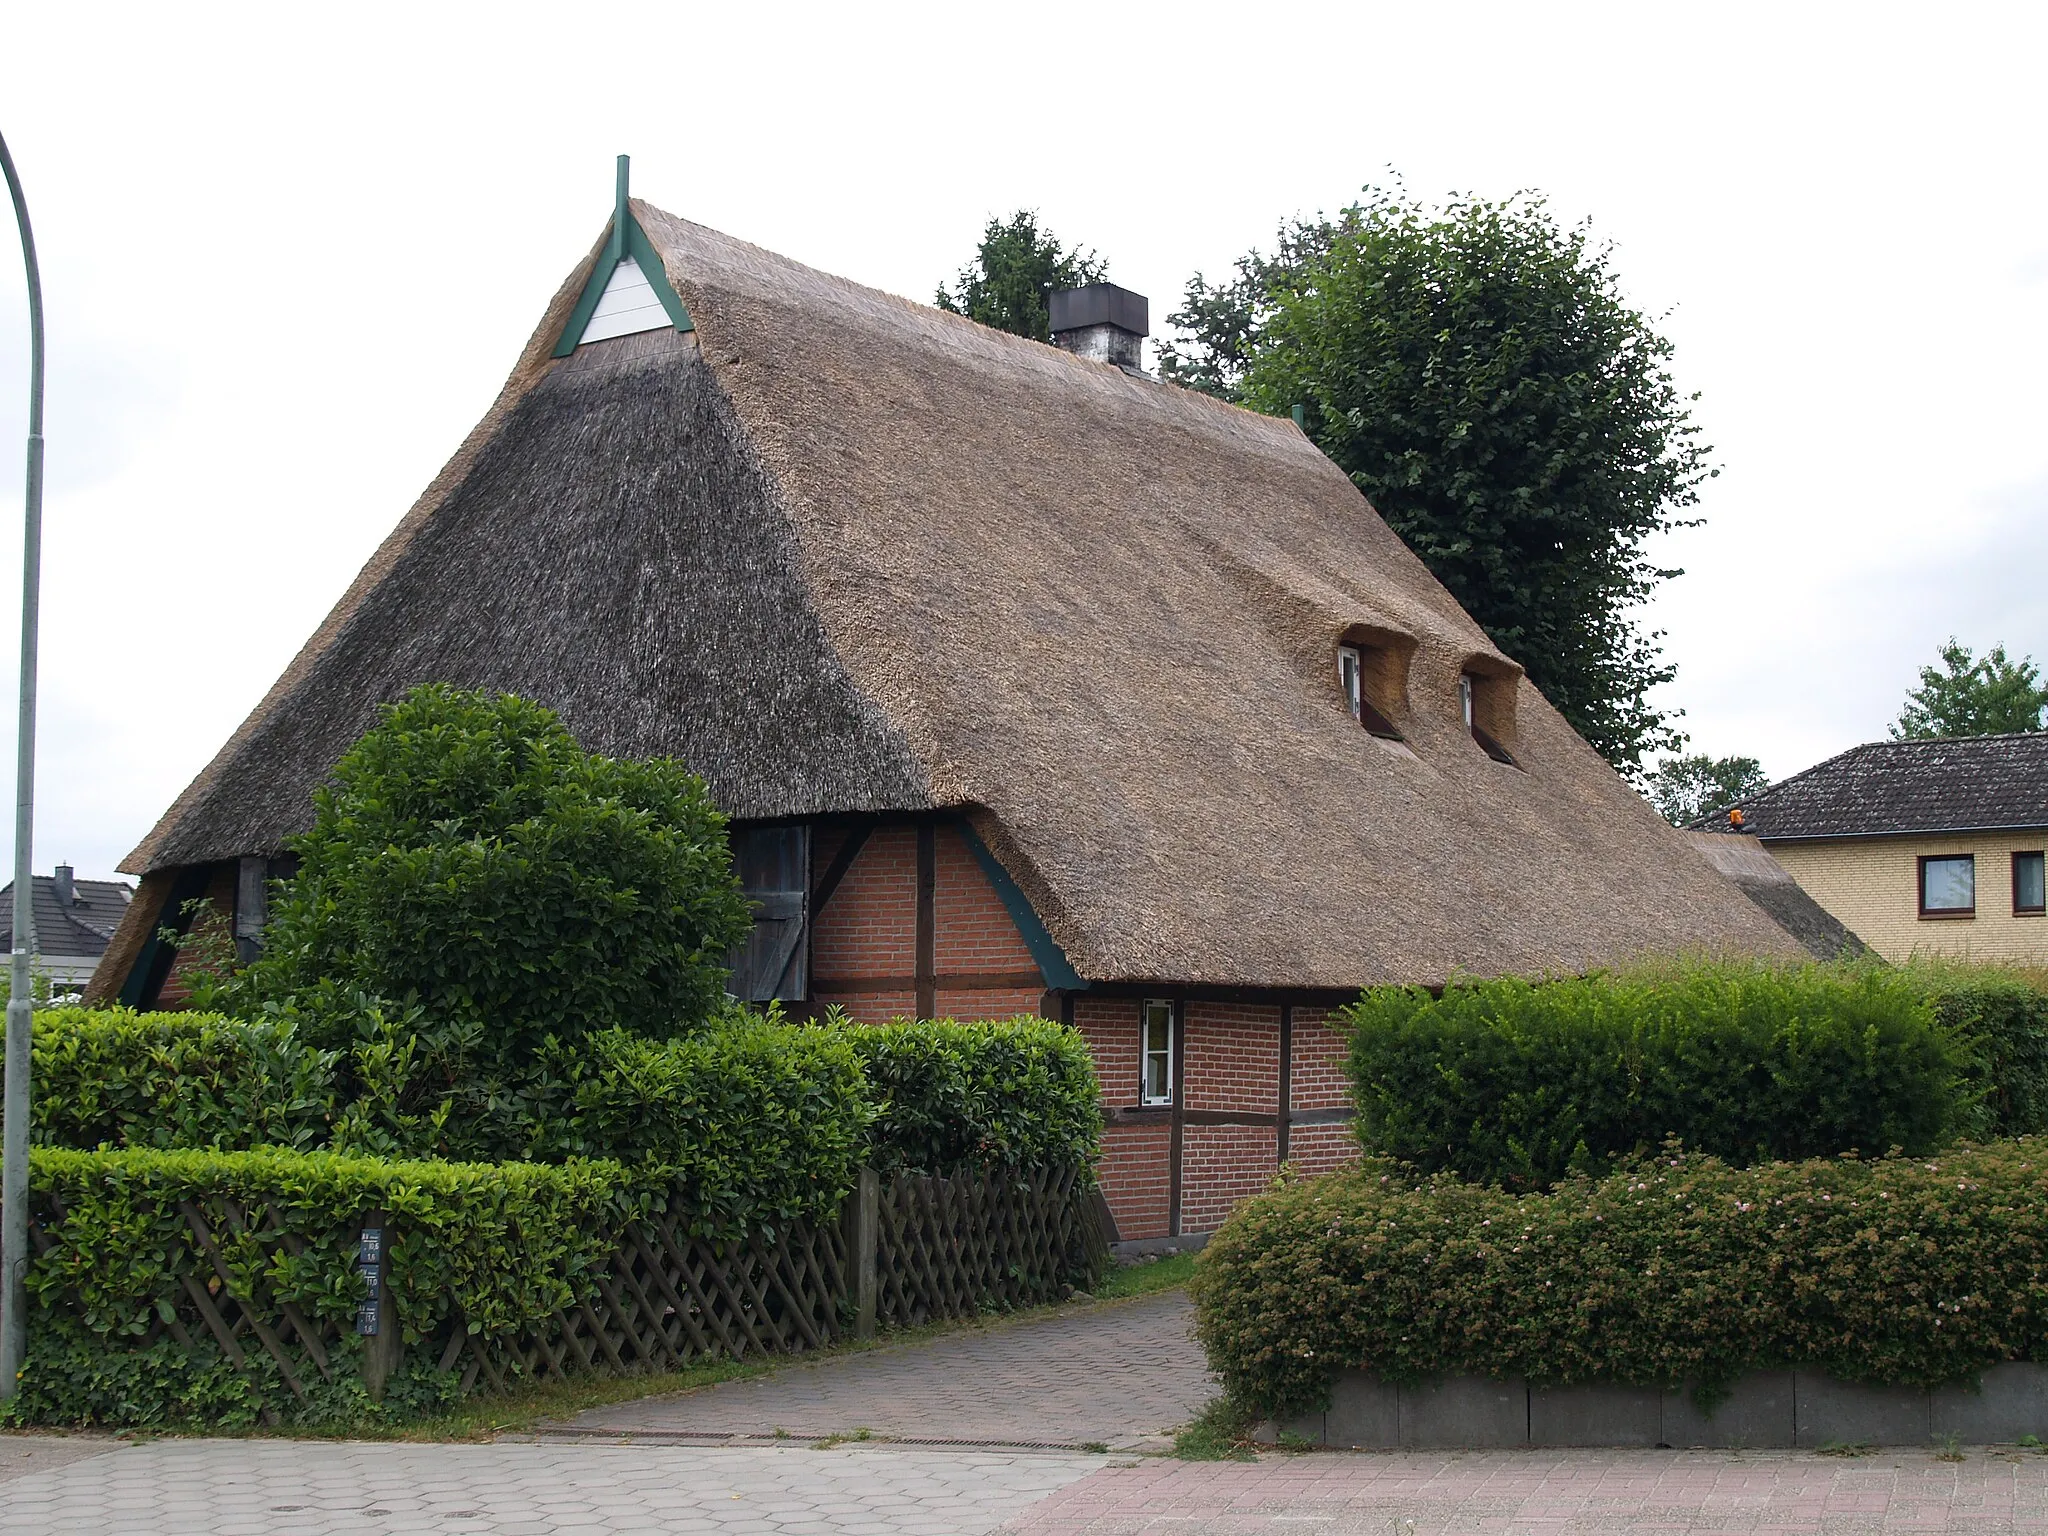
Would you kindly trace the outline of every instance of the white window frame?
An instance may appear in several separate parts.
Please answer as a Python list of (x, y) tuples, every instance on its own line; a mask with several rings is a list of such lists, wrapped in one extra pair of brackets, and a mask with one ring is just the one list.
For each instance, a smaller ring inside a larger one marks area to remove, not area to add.
[(1459, 679), (1460, 704), (1464, 727), (1469, 733), (1476, 725), (1475, 700), (1475, 686), (1473, 674), (1469, 672), (1462, 672)]
[[(1169, 999), (1143, 999), (1140, 1008), (1139, 1104), (1145, 1107), (1171, 1107), (1174, 1102), (1175, 1071), (1178, 1041), (1176, 1007)], [(1151, 1080), (1150, 1066), (1156, 1058), (1163, 1062), (1165, 1087), (1163, 1094), (1155, 1095), (1148, 1090)], [(1166, 1043), (1163, 1050), (1155, 1049), (1151, 1040), (1152, 1025), (1163, 1016)]]
[(1346, 697), (1348, 708), (1354, 720), (1363, 721), (1362, 657), (1358, 646), (1340, 645), (1338, 649), (1338, 674), (1341, 688)]

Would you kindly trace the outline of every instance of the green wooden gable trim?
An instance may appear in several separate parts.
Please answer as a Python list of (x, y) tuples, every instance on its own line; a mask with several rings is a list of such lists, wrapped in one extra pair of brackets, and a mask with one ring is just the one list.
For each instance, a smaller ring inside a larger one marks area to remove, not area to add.
[(679, 334), (694, 331), (694, 323), (668, 279), (661, 260), (628, 208), (629, 156), (618, 156), (615, 211), (605, 251), (595, 262), (582, 293), (560, 335), (551, 355), (558, 358), (569, 355), (580, 342), (594, 311), (616, 268), (629, 257), (635, 261)]
[(1086, 990), (1090, 984), (1076, 972), (1059, 944), (1050, 934), (1020, 887), (964, 818), (957, 823), (968, 846), (1009, 913), (1049, 987), (1067, 991)]

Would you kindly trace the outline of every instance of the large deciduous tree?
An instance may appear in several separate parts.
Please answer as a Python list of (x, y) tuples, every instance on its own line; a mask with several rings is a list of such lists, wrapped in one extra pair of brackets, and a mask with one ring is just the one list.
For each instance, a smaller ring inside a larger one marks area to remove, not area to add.
[(1920, 685), (1908, 692), (1907, 701), (1890, 735), (1899, 740), (1978, 736), (2041, 730), (2048, 703), (2048, 692), (2031, 657), (2010, 662), (2002, 645), (1995, 645), (1980, 659), (1952, 638), (1939, 651), (1939, 665), (1920, 669)]
[(1561, 226), (1539, 197), (1456, 200), (1436, 213), (1403, 196), (1371, 189), (1337, 217), (1283, 226), (1275, 255), (1247, 254), (1230, 279), (1211, 287), (1197, 274), (1169, 323), (1185, 333), (1160, 351), (1166, 378), (1278, 415), (1302, 406), (1311, 439), (1345, 471), (1440, 580), (1582, 734), (1620, 770), (1640, 777), (1645, 754), (1682, 747), (1673, 717), (1649, 703), (1648, 692), (1675, 674), (1633, 615), (1657, 582), (1679, 573), (1658, 567), (1644, 551), (1650, 535), (1681, 525), (1711, 467), (1688, 406), (1669, 373), (1672, 345), (1622, 297), (1608, 247), (1594, 243), (1586, 226)]
[(1051, 231), (1040, 228), (1034, 212), (1021, 209), (1007, 221), (992, 217), (986, 225), (975, 260), (960, 270), (955, 288), (939, 287), (936, 297), (937, 306), (992, 327), (1040, 341), (1050, 341), (1050, 294), (1106, 279), (1107, 263), (1091, 251), (1063, 246)]

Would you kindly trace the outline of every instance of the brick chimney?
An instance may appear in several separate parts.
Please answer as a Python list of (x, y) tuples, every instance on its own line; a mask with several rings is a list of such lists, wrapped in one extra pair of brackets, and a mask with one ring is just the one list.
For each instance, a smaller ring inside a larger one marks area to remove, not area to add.
[(1050, 294), (1050, 327), (1054, 344), (1079, 356), (1111, 363), (1132, 373), (1142, 373), (1142, 341), (1149, 331), (1148, 300), (1142, 295), (1106, 282)]

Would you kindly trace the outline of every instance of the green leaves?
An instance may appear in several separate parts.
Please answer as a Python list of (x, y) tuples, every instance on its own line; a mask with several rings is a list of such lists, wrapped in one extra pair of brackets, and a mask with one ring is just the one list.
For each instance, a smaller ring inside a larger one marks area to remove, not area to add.
[(1351, 1067), (1361, 1143), (1368, 1153), (1515, 1189), (1541, 1188), (1577, 1172), (1595, 1172), (1671, 1138), (1736, 1161), (1936, 1147), (1975, 1124), (1967, 1045), (1938, 1025), (1919, 981), (1876, 966), (1842, 969), (1703, 963), (1535, 983), (1514, 979), (1454, 982), (1436, 999), (1420, 989), (1375, 988), (1340, 1014), (1353, 1030)]
[(333, 782), (315, 794), (315, 827), (293, 846), (302, 864), (274, 900), (264, 956), (239, 979), (232, 1006), (292, 1012), (319, 1045), (340, 1046), (355, 1033), (356, 999), (415, 1007), (435, 1026), (482, 1025), (468, 1052), (474, 1071), (499, 1077), (525, 1068), (543, 1041), (619, 1027), (660, 1039), (700, 1028), (722, 1006), (727, 956), (752, 921), (731, 871), (723, 821), (699, 780), (668, 760), (625, 761), (584, 753), (552, 712), (519, 698), (426, 685), (382, 710), (378, 724), (335, 766)]
[(955, 291), (941, 285), (934, 300), (939, 307), (997, 329), (1044, 342), (1050, 340), (1049, 303), (1051, 293), (1105, 280), (1108, 263), (1079, 247), (1067, 248), (1049, 231), (1040, 229), (1034, 212), (1020, 210), (1007, 221), (989, 219), (974, 262), (960, 270)]
[(1710, 471), (1707, 450), (1669, 371), (1672, 346), (1623, 298), (1608, 250), (1593, 244), (1586, 226), (1560, 227), (1540, 198), (1456, 199), (1438, 213), (1399, 196), (1371, 189), (1333, 220), (1283, 226), (1276, 256), (1249, 253), (1230, 281), (1211, 289), (1197, 276), (1170, 322), (1187, 336), (1160, 349), (1165, 377), (1278, 416), (1305, 406), (1309, 433), (1490, 636), (1513, 657), (1581, 734), (1623, 772), (1636, 772), (1646, 754), (1683, 745), (1670, 717), (1648, 703), (1647, 691), (1674, 675), (1630, 613), (1667, 576), (1642, 551), (1650, 535), (1677, 526)]
[(1980, 660), (1953, 638), (1940, 650), (1941, 667), (1922, 667), (1919, 687), (1910, 691), (1898, 721), (1890, 729), (1894, 740), (1976, 736), (2040, 730), (2048, 703), (2048, 690), (2030, 656), (2011, 663), (2002, 645), (1993, 646)]
[(1995, 1361), (2048, 1358), (2048, 1146), (2024, 1140), (1915, 1159), (1826, 1159), (1734, 1169), (1712, 1158), (1667, 1151), (1596, 1180), (1576, 1179), (1547, 1194), (1517, 1196), (1440, 1177), (1410, 1183), (1382, 1165), (1286, 1188), (1243, 1204), (1205, 1248), (1195, 1283), (1199, 1334), (1232, 1396), (1261, 1412), (1290, 1412), (1319, 1402), (1335, 1369), (1355, 1366), (1401, 1382), (1454, 1371), (1555, 1383), (1723, 1386), (1747, 1370), (1806, 1366), (1858, 1381), (1921, 1385), (1963, 1379)]
[(959, 1023), (949, 1020), (862, 1026), (834, 1020), (831, 1027), (858, 1055), (879, 1112), (871, 1136), (870, 1163), (885, 1175), (909, 1172), (948, 1176), (975, 1169), (1092, 1165), (1099, 1151), (1102, 1122), (1098, 1088), (1087, 1046), (1077, 1032), (1047, 1020), (1022, 1017), (1008, 1021)]
[(1761, 793), (1771, 783), (1756, 759), (1742, 756), (1713, 757), (1702, 753), (1669, 757), (1646, 775), (1643, 787), (1651, 802), (1672, 825), (1683, 827)]

